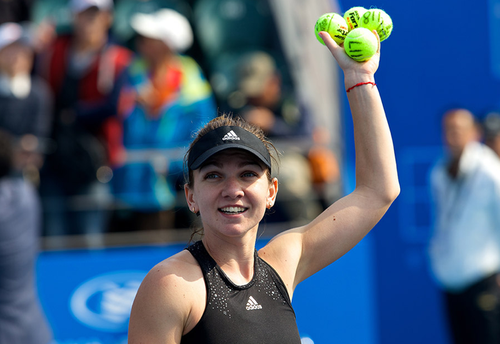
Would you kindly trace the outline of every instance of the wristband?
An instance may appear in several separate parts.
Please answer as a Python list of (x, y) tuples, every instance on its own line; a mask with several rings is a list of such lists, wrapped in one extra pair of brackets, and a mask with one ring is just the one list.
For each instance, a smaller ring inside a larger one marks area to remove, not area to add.
[(353, 89), (359, 86), (370, 84), (374, 86), (376, 86), (376, 83), (372, 82), (368, 81), (370, 82), (361, 82), (351, 87), (346, 90), (347, 93), (351, 91)]

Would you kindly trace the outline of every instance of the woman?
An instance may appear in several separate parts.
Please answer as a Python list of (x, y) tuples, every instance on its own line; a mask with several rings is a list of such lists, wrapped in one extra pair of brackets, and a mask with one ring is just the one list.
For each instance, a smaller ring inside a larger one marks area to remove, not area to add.
[(257, 132), (248, 131), (238, 123), (224, 123), (226, 119), (218, 119), (204, 128), (190, 147), (187, 160), (189, 175), (184, 191), (191, 211), (200, 214), (204, 231), (203, 240), (160, 263), (151, 270), (141, 285), (132, 309), (129, 328), (129, 343), (301, 343), (290, 302), (296, 287), (299, 283), (336, 260), (357, 244), (381, 218), (400, 192), (391, 137), (381, 100), (374, 82), (374, 74), (378, 67), (379, 52), (367, 62), (359, 63), (350, 59), (328, 34), (322, 32), (321, 36), (344, 72), (345, 83), (354, 123), (356, 153), (356, 188), (352, 193), (337, 201), (309, 224), (280, 233), (256, 253), (255, 248), (258, 225), (267, 209), (273, 206), (278, 190), (278, 181), (270, 178), (271, 160), (268, 145)]

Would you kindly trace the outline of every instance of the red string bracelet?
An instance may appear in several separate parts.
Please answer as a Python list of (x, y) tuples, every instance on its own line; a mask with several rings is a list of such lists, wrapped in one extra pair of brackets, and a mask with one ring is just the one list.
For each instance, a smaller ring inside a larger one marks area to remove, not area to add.
[(357, 84), (356, 84), (345, 91), (348, 93), (349, 92), (356, 87), (364, 85), (370, 84), (374, 86), (376, 86), (376, 83), (372, 82), (368, 81), (370, 82), (361, 82)]

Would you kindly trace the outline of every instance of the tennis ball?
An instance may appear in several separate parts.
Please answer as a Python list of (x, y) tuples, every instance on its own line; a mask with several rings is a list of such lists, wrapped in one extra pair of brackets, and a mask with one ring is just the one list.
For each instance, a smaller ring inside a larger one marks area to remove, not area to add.
[(360, 20), (360, 26), (366, 28), (370, 30), (376, 30), (380, 38), (380, 42), (386, 39), (390, 36), (393, 28), (393, 23), (391, 17), (384, 11), (380, 9), (370, 9), (365, 12)]
[(347, 11), (345, 12), (343, 17), (347, 24), (348, 28), (349, 31), (355, 28), (359, 27), (359, 21), (360, 19), (367, 10), (363, 7), (352, 7)]
[(344, 48), (347, 55), (356, 61), (360, 62), (368, 60), (375, 54), (378, 48), (378, 41), (374, 33), (368, 29), (359, 27), (352, 30), (348, 33), (344, 41)]
[(315, 34), (318, 41), (324, 45), (323, 39), (319, 36), (318, 32), (324, 31), (328, 32), (335, 42), (340, 45), (344, 40), (347, 34), (348, 30), (347, 24), (343, 17), (339, 14), (335, 13), (326, 13), (321, 16), (317, 21), (315, 25)]

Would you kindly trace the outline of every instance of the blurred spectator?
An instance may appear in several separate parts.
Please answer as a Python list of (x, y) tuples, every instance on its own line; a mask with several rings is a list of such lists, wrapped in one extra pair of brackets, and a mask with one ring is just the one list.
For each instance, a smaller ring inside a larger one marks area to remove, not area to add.
[(313, 137), (313, 145), (306, 154), (311, 168), (312, 176), (312, 183), (323, 209), (325, 209), (332, 203), (332, 199), (335, 200), (339, 199), (342, 195), (340, 188), (340, 168), (338, 159), (336, 155), (330, 147), (330, 132), (325, 128), (319, 127), (314, 130)]
[(41, 219), (40, 206), (37, 193), (32, 185), (16, 174), (12, 163), (14, 158), (13, 137), (6, 131), (0, 129), (0, 344), (48, 344), (52, 338), (51, 330), (45, 318), (39, 300), (36, 287), (35, 265), (39, 247)]
[(261, 51), (255, 51), (244, 55), (241, 59), (237, 69), (237, 80), (238, 90), (231, 95), (229, 100), (235, 106), (240, 102), (241, 108), (236, 111), (249, 122), (261, 127), (268, 136), (278, 143), (281, 140), (286, 142), (281, 163), (280, 174), (280, 194), (284, 197), (275, 206), (276, 212), (286, 217), (275, 216), (277, 220), (311, 220), (327, 205), (325, 188), (326, 184), (337, 181), (339, 176), (338, 163), (334, 154), (328, 147), (330, 137), (320, 128), (314, 129), (315, 125), (311, 116), (302, 105), (293, 91), (283, 84), (279, 70), (273, 57), (268, 53)]
[(35, 0), (0, 0), (0, 24), (9, 23), (19, 23), (25, 26), (32, 26), (31, 38), (30, 46), (38, 53), (42, 47), (43, 47), (51, 40), (55, 33), (55, 27), (48, 21), (44, 21), (35, 26), (32, 22), (33, 7), (34, 8), (37, 1)]
[(489, 147), (500, 157), (500, 113), (496, 112), (489, 112), (485, 117), (483, 121), (484, 143)]
[[(257, 51), (246, 54), (242, 57), (237, 70), (238, 76), (238, 90), (242, 99), (240, 114), (247, 120), (261, 127), (269, 137), (311, 137), (313, 129), (313, 122), (311, 117), (296, 99), (292, 91), (283, 87), (279, 71), (272, 56), (262, 51)], [(231, 96), (238, 98), (238, 94)]]
[(180, 54), (191, 45), (193, 38), (191, 27), (186, 18), (177, 12), (170, 9), (162, 9), (150, 14), (137, 14), (132, 17), (131, 25), (137, 33), (137, 48), (139, 55), (128, 69), (129, 85), (122, 98), (133, 101), (123, 115), (124, 127), (123, 143), (127, 150), (128, 163), (116, 169), (113, 181), (116, 197), (131, 209), (118, 212), (117, 222), (124, 220), (125, 226), (121, 230), (132, 227), (139, 229), (171, 228), (174, 224), (175, 218), (172, 211), (176, 203), (176, 195), (182, 184), (182, 154), (173, 155), (165, 152), (165, 150), (185, 149), (195, 132), (204, 124), (217, 115), (211, 89), (198, 64), (192, 58)]
[[(114, 13), (115, 19), (111, 29), (115, 37), (120, 40), (123, 44), (133, 50), (135, 46), (136, 31), (131, 27), (131, 20), (133, 16), (139, 13), (153, 13), (165, 8), (171, 9), (181, 14), (187, 18), (192, 15), (192, 2), (197, 0), (119, 0), (115, 2)], [(190, 46), (184, 53), (189, 52), (189, 56), (193, 56), (191, 54), (193, 46)], [(196, 41), (196, 37), (192, 38)]]
[(41, 188), (45, 209), (45, 232), (49, 235), (102, 233), (107, 227), (109, 213), (107, 209), (111, 201), (111, 194), (109, 182), (112, 177), (111, 167), (123, 158), (123, 154), (120, 122), (117, 117), (120, 91), (124, 81), (124, 70), (130, 61), (131, 51), (110, 42), (108, 34), (112, 21), (113, 0), (70, 0), (69, 7), (74, 19), (72, 34), (58, 37), (40, 59), (40, 72), (48, 81), (55, 95), (55, 115), (53, 125), (53, 138), (57, 146), (54, 153), (48, 156), (46, 167), (42, 176)]
[(464, 109), (454, 109), (445, 113), (443, 120), (443, 128), (444, 140), (448, 153), (432, 170), (431, 183), (436, 214), (434, 232), (430, 244), (430, 259), (435, 278), (444, 293), (451, 331), (455, 343), (473, 344), (500, 343), (500, 171), (500, 161), (493, 151), (479, 142), (479, 132), (472, 113)]
[(17, 23), (5, 23), (0, 25), (0, 110), (0, 127), (8, 131), (15, 136), (23, 150), (23, 154), (18, 155), (16, 164), (26, 177), (37, 185), (39, 181), (39, 171), (43, 162), (43, 157), (41, 153), (41, 141), (45, 142), (49, 135), (52, 112), (51, 94), (48, 86), (43, 79), (31, 75), (33, 65), (34, 53), (27, 30)]

